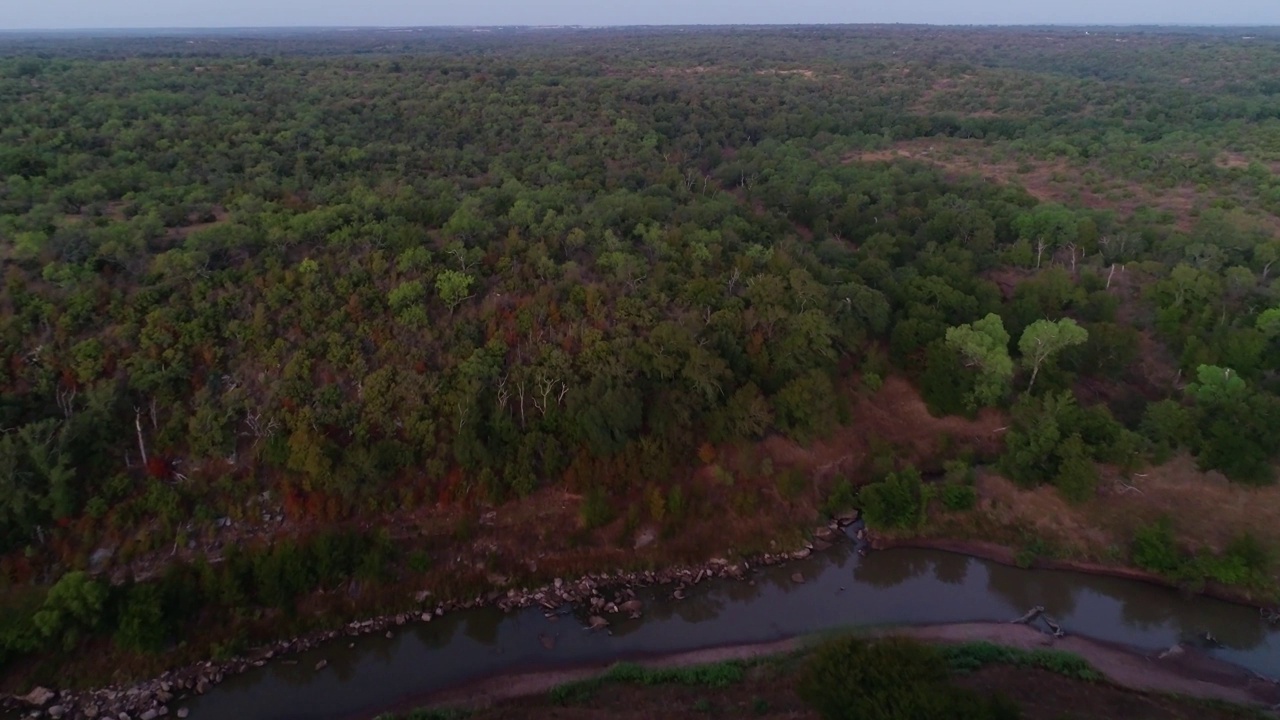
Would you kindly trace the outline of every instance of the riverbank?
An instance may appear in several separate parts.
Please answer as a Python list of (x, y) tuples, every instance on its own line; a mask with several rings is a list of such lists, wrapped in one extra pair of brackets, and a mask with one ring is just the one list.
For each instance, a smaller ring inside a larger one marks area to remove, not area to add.
[(735, 562), (715, 557), (699, 565), (678, 566), (663, 570), (591, 573), (571, 581), (559, 578), (531, 589), (494, 590), (465, 599), (442, 599), (425, 590), (414, 595), (415, 610), (350, 622), (340, 629), (317, 632), (260, 646), (230, 660), (201, 662), (170, 671), (143, 682), (84, 690), (54, 689), (39, 687), (24, 695), (0, 698), (0, 710), (17, 710), (37, 716), (68, 720), (127, 714), (135, 719), (153, 720), (171, 713), (185, 718), (183, 702), (206, 693), (226, 679), (329, 643), (383, 633), (415, 623), (429, 623), (450, 613), (488, 607), (507, 613), (538, 606), (549, 618), (578, 613), (590, 630), (604, 630), (613, 619), (641, 616), (645, 605), (636, 598), (636, 589), (655, 586), (670, 586), (673, 600), (683, 600), (692, 587), (713, 579), (745, 580), (751, 568), (772, 566), (809, 557), (812, 553), (827, 550), (847, 537), (841, 530), (855, 524), (857, 514), (847, 514), (813, 530), (811, 539), (793, 551), (763, 554)]
[[(1137, 581), (1188, 592), (1186, 587), (1162, 575), (1132, 567), (1055, 558), (1036, 557), (1027, 562), (1021, 562), (1016, 550), (1005, 545), (980, 540), (914, 536), (892, 536), (872, 532), (867, 534), (870, 547), (875, 550), (886, 550), (898, 548), (933, 549), (979, 558), (1011, 567), (1078, 572), (1094, 575)], [(1271, 605), (1246, 592), (1212, 583), (1189, 592), (1233, 603), (1261, 609), (1269, 609)]]
[[(1075, 682), (1077, 696), (1088, 699), (1121, 689), (1134, 694), (1130, 701), (1146, 700), (1153, 706), (1189, 698), (1267, 709), (1280, 702), (1280, 687), (1240, 669), (1182, 647), (1155, 654), (1146, 654), (1124, 647), (1079, 637), (1055, 638), (1025, 625), (1004, 623), (965, 623), (901, 628), (879, 628), (869, 635), (907, 637), (931, 644), (961, 644), (984, 642), (1024, 651), (1049, 648), (1070, 653), (1084, 660), (1106, 679), (1101, 685)], [(466, 709), (479, 719), (511, 717), (536, 709), (518, 701), (533, 698), (535, 708), (546, 702), (546, 696), (558, 688), (602, 677), (608, 666), (596, 666), (494, 677), (421, 698), (389, 713), (409, 713), (414, 707)], [(793, 662), (771, 663), (794, 668), (814, 641), (800, 638), (778, 642), (733, 646), (641, 659), (629, 663), (649, 670), (694, 667), (722, 663), (785, 659)], [(741, 704), (750, 699), (757, 709), (795, 704), (778, 701), (778, 691), (787, 689), (774, 687), (775, 696), (765, 701), (767, 679), (756, 677), (751, 684), (751, 698), (739, 697)], [(661, 702), (662, 689), (644, 688), (648, 702)], [(1036, 675), (1036, 671), (1018, 669), (1024, 676)], [(795, 708), (788, 708), (787, 717), (796, 717)], [(371, 720), (374, 716), (362, 716), (351, 720)], [(641, 709), (631, 700), (634, 712)], [(705, 697), (699, 701), (712, 705)], [(1224, 709), (1229, 717), (1235, 713)]]
[[(702, 565), (678, 567), (669, 570), (593, 574), (574, 580), (559, 579), (530, 590), (510, 590), (479, 595), (465, 601), (438, 601), (425, 591), (415, 598), (419, 610), (350, 623), (341, 628), (264, 646), (228, 662), (207, 662), (187, 667), (134, 686), (107, 688), (77, 693), (63, 692), (36, 696), (35, 707), (51, 717), (92, 717), (125, 712), (136, 718), (152, 713), (180, 712), (187, 701), (204, 694), (225, 679), (272, 662), (297, 663), (283, 658), (329, 643), (336, 648), (343, 640), (385, 633), (390, 637), (406, 625), (431, 623), (452, 612), (490, 606), (506, 613), (536, 606), (551, 620), (574, 614), (583, 627), (599, 631), (647, 612), (646, 602), (637, 598), (636, 589), (664, 585), (672, 600), (681, 601), (693, 587), (714, 578), (747, 581), (755, 568), (779, 565), (803, 559), (816, 552), (822, 552), (856, 534), (851, 514), (840, 521), (815, 529), (811, 540), (790, 553), (766, 554), (750, 560), (734, 562), (718, 557)], [(1016, 566), (1012, 550), (994, 545), (963, 544), (956, 541), (920, 541), (921, 545), (990, 559), (1003, 565)], [(1072, 566), (1067, 569), (1145, 581), (1143, 574), (1130, 575), (1116, 569)], [(10, 698), (9, 706), (31, 709), (33, 704)], [(801, 584), (807, 579), (801, 573), (791, 573), (790, 583)], [(785, 579), (792, 568), (772, 571)], [(882, 548), (890, 543), (883, 538), (876, 539)], [(316, 664), (319, 671), (330, 656)], [(902, 538), (899, 548), (912, 542)]]

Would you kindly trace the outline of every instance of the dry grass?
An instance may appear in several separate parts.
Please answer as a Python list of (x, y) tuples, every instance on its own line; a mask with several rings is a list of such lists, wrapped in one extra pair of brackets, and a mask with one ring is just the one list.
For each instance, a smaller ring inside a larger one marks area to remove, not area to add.
[(860, 394), (852, 389), (846, 390), (853, 395), (851, 421), (847, 426), (834, 428), (829, 436), (804, 445), (780, 436), (767, 437), (760, 446), (779, 467), (792, 467), (821, 478), (835, 474), (851, 476), (868, 461), (875, 444), (891, 446), (902, 464), (927, 465), (943, 452), (960, 447), (972, 448), (980, 454), (989, 454), (998, 449), (1001, 443), (999, 431), (1006, 423), (1004, 415), (996, 410), (985, 410), (974, 420), (958, 417), (933, 418), (919, 393), (906, 379), (894, 376), (885, 380), (878, 392)]
[(1037, 536), (1086, 559), (1106, 559), (1119, 548), (1126, 548), (1136, 528), (1166, 515), (1171, 518), (1178, 535), (1189, 549), (1208, 548), (1218, 552), (1242, 532), (1250, 532), (1271, 547), (1280, 547), (1280, 485), (1259, 488), (1230, 483), (1220, 473), (1200, 471), (1191, 457), (1183, 456), (1126, 480), (1114, 469), (1105, 468), (1096, 500), (1077, 506), (1066, 503), (1051, 486), (1025, 490), (995, 473), (984, 473), (978, 482), (980, 520), (1000, 527), (1032, 529)]
[(976, 175), (995, 183), (1020, 186), (1038, 200), (1094, 209), (1112, 210), (1122, 217), (1129, 217), (1142, 207), (1170, 214), (1179, 229), (1188, 230), (1194, 225), (1196, 213), (1210, 200), (1190, 185), (1168, 188), (1148, 187), (1135, 182), (1103, 175), (1102, 184), (1086, 181), (1085, 173), (1102, 173), (1101, 168), (1075, 165), (1064, 159), (1050, 160), (1025, 157), (1012, 158), (998, 156), (994, 147), (978, 139), (929, 138), (897, 142), (889, 148), (852, 154), (845, 158), (845, 162), (888, 162), (908, 160), (931, 164), (957, 175)]

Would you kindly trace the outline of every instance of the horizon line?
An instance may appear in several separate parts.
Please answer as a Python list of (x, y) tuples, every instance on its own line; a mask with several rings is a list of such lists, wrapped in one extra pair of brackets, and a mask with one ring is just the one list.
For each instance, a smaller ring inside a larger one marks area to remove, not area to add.
[(725, 28), (740, 27), (763, 28), (832, 27), (1036, 28), (1203, 28), (1226, 29), (1236, 28), (1259, 29), (1280, 28), (1280, 24), (1145, 22), (1106, 23), (1094, 22), (1032, 22), (1010, 23), (988, 22), (953, 23), (905, 22), (818, 22), (770, 23), (738, 22), (734, 23), (645, 23), (599, 24), (578, 23), (456, 24), (421, 25), (406, 24), (336, 25), (203, 25), (129, 26), (0, 28), (0, 33), (74, 33), (143, 31), (147, 32), (166, 31), (293, 30), (326, 31), (439, 29), (448, 30), (486, 29), (582, 29), (587, 30), (645, 28)]

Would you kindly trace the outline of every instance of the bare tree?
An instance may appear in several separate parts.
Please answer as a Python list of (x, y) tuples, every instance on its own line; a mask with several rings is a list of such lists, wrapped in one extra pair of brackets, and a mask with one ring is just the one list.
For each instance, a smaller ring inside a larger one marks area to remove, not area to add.
[(141, 416), (141, 408), (135, 406), (135, 427), (137, 435), (137, 439), (141, 456), (142, 462), (144, 469), (148, 464), (148, 458), (142, 431)]

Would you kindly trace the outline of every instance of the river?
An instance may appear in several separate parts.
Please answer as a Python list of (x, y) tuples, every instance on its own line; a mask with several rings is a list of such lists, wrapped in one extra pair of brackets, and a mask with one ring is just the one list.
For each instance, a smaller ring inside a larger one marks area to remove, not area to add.
[[(436, 691), (500, 673), (553, 669), (725, 645), (772, 641), (841, 627), (1009, 620), (1040, 604), (1069, 632), (1152, 650), (1211, 633), (1221, 645), (1212, 655), (1267, 675), (1280, 675), (1280, 629), (1267, 626), (1253, 609), (1139, 582), (1063, 571), (1023, 570), (947, 552), (901, 549), (859, 556), (845, 543), (806, 560), (756, 571), (751, 581), (714, 580), (689, 588), (686, 600), (671, 600), (669, 587), (637, 591), (646, 604), (642, 620), (620, 619), (607, 631), (588, 632), (573, 615), (549, 621), (537, 607), (507, 615), (491, 608), (453, 613), (433, 621), (398, 628), (392, 637), (340, 638), (315, 650), (280, 660), (225, 681), (205, 695), (185, 703), (194, 720), (342, 720), (369, 715)], [(801, 585), (790, 579), (798, 571), (807, 578)]]

